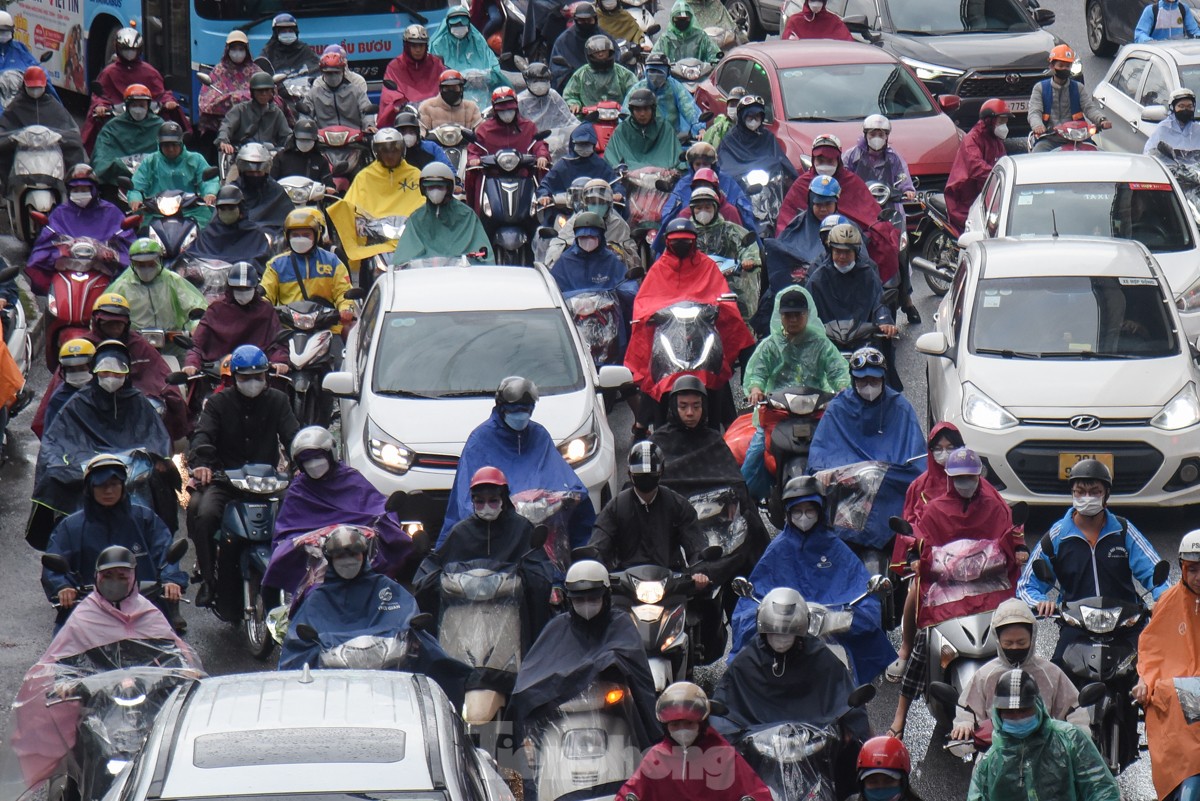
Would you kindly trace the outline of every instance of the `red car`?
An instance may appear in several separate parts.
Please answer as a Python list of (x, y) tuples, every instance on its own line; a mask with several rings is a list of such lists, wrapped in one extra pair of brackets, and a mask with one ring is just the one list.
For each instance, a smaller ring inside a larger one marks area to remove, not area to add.
[(777, 136), (794, 165), (806, 164), (813, 138), (824, 133), (836, 134), (847, 153), (861, 137), (863, 119), (872, 114), (884, 114), (893, 124), (890, 143), (908, 163), (911, 174), (920, 179), (920, 189), (942, 189), (963, 135), (947, 115), (960, 105), (956, 95), (932, 96), (921, 81), (895, 57), (872, 45), (830, 40), (778, 40), (741, 46), (731, 51), (696, 92), (697, 104), (715, 114), (725, 114), (724, 94), (738, 86), (766, 100), (766, 126)]

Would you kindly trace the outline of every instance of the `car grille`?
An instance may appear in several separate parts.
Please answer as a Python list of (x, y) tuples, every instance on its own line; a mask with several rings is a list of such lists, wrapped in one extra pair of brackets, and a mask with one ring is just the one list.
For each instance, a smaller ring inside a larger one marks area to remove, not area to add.
[[(1128, 427), (1143, 427), (1149, 425), (1149, 419), (1141, 418), (1095, 418), (1097, 423), (1094, 429)], [(1071, 418), (1044, 419), (1038, 418), (1028, 418), (1020, 420), (1023, 425), (1046, 427), (1071, 427)]]
[(1163, 464), (1163, 455), (1153, 447), (1143, 444), (1127, 442), (1060, 442), (1030, 441), (1021, 444), (1007, 452), (1006, 457), (1009, 466), (1029, 491), (1034, 493), (1065, 495), (1069, 494), (1068, 482), (1059, 478), (1059, 454), (1065, 452), (1078, 452), (1082, 449), (1094, 453), (1111, 453), (1114, 458), (1114, 494), (1127, 495), (1139, 493)]
[[(970, 73), (960, 81), (957, 92), (961, 98), (990, 98), (994, 97), (1009, 98), (1029, 98), (1035, 85), (1047, 76), (1043, 73), (1004, 73)], [(1018, 77), (1014, 83), (1008, 80), (1010, 74)]]
[(459, 457), (450, 455), (417, 453), (415, 457), (413, 467), (421, 467), (429, 469), (441, 469), (453, 471), (458, 468)]

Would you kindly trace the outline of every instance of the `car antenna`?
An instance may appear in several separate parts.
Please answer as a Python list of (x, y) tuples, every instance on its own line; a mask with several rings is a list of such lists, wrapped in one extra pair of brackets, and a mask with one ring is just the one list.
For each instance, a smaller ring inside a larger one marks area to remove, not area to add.
[(1052, 221), (1052, 237), (1055, 239), (1059, 238), (1059, 233), (1057, 227), (1056, 217), (1056, 213), (1054, 209), (1051, 209)]

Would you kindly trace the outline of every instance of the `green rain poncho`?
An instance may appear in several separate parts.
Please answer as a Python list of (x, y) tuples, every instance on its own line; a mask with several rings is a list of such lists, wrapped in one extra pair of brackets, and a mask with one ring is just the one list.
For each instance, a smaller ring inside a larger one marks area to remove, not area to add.
[(481, 263), (493, 263), (492, 247), (482, 224), (473, 210), (455, 198), (449, 198), (440, 207), (427, 203), (412, 213), (398, 242), (393, 257), (393, 264), (402, 267), (414, 259), (438, 257), (454, 258), (486, 248), (488, 253)]
[[(673, 64), (685, 58), (695, 58), (715, 65), (721, 59), (722, 53), (709, 37), (702, 26), (696, 23), (693, 10), (685, 0), (677, 0), (671, 10), (672, 22), (660, 36), (653, 48), (653, 52), (663, 52)], [(686, 30), (682, 31), (677, 28), (673, 18), (685, 14), (692, 21)]]
[[(159, 151), (146, 156), (133, 175), (133, 188), (127, 193), (128, 201), (140, 201), (170, 189), (177, 189), (198, 194), (203, 198), (210, 195), (215, 196), (219, 188), (219, 178), (204, 179), (203, 173), (210, 166), (202, 155), (184, 147), (179, 157), (170, 161)], [(211, 220), (213, 208), (201, 202), (184, 212), (184, 216), (195, 220), (202, 229)]]
[(737, 27), (724, 3), (719, 0), (687, 0), (689, 8), (693, 11), (693, 26), (703, 29), (714, 27), (732, 31), (737, 35), (738, 44), (746, 44), (747, 38)]
[(618, 124), (605, 148), (604, 159), (614, 167), (624, 162), (630, 171), (649, 166), (664, 168), (674, 168), (680, 161), (680, 143), (673, 127), (656, 113), (650, 124), (644, 127), (637, 124), (631, 116), (624, 119)]
[(966, 801), (1106, 801), (1120, 801), (1121, 795), (1117, 784), (1089, 736), (1073, 724), (1048, 718), (1042, 699), (1035, 701), (1042, 726), (1023, 740), (1002, 732), (998, 711), (992, 710), (993, 738), (991, 747), (980, 759), (975, 768)]
[[(142, 282), (137, 276), (133, 268), (129, 267), (109, 285), (108, 291), (120, 294), (128, 301), (131, 312), (131, 324), (133, 329), (160, 328), (168, 332), (186, 331), (189, 321), (188, 314), (194, 309), (206, 309), (208, 304), (201, 291), (185, 278), (168, 269), (162, 269), (153, 281), (148, 284)], [(183, 356), (183, 349), (170, 345), (164, 352), (178, 356)]]
[(107, 122), (97, 137), (92, 156), (92, 163), (98, 180), (105, 185), (115, 185), (120, 176), (132, 176), (120, 159), (126, 155), (154, 153), (158, 150), (157, 136), (163, 120), (155, 114), (149, 114), (140, 122), (133, 120), (127, 111)]
[[(747, 390), (758, 388), (766, 393), (785, 386), (804, 385), (834, 393), (850, 385), (850, 376), (846, 360), (825, 334), (824, 327), (815, 310), (815, 303), (806, 289), (794, 285), (785, 288), (777, 294), (770, 326), (771, 333), (759, 343), (747, 364), (743, 383)], [(784, 295), (792, 292), (801, 292), (807, 298), (810, 310), (806, 329), (797, 339), (789, 339), (783, 330), (779, 308)]]
[(608, 72), (597, 72), (590, 65), (585, 64), (574, 72), (564, 88), (563, 97), (568, 104), (586, 108), (605, 100), (623, 103), (629, 91), (638, 80), (634, 73), (620, 64), (614, 64)]
[[(697, 247), (707, 255), (724, 257), (742, 263), (748, 260), (760, 268), (762, 263), (760, 250), (757, 241), (742, 245), (749, 233), (747, 229), (718, 215), (707, 225), (698, 224), (693, 213), (692, 219), (697, 231)], [(760, 272), (756, 269), (749, 272), (739, 272), (726, 278), (730, 286), (738, 297), (739, 310), (747, 324), (758, 308), (760, 296)]]
[[(446, 69), (460, 71), (467, 80), (465, 96), (473, 100), (483, 109), (490, 107), (490, 91), (498, 87), (511, 85), (500, 68), (498, 59), (479, 30), (470, 24), (470, 12), (465, 6), (452, 7), (439, 27), (430, 35), (429, 52), (442, 58)], [(449, 22), (457, 17), (467, 21), (467, 36), (459, 40), (450, 32)], [(486, 90), (481, 86), (477, 86), (469, 74), (472, 70), (486, 73)]]
[(709, 143), (715, 148), (719, 148), (720, 145), (727, 133), (732, 130), (734, 123), (727, 115), (723, 114), (715, 117), (709, 122), (702, 136), (702, 141)]

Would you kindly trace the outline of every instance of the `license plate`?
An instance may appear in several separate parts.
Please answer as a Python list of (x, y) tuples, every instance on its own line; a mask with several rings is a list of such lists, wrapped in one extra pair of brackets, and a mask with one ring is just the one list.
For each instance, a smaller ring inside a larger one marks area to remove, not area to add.
[(1105, 465), (1112, 474), (1115, 474), (1114, 467), (1114, 458), (1112, 454), (1108, 453), (1064, 453), (1059, 453), (1059, 475), (1061, 480), (1067, 480), (1070, 469), (1078, 462), (1085, 459), (1094, 459)]
[(1006, 102), (1009, 107), (1011, 112), (1025, 114), (1028, 110), (1028, 99), (1024, 100), (1012, 100)]

